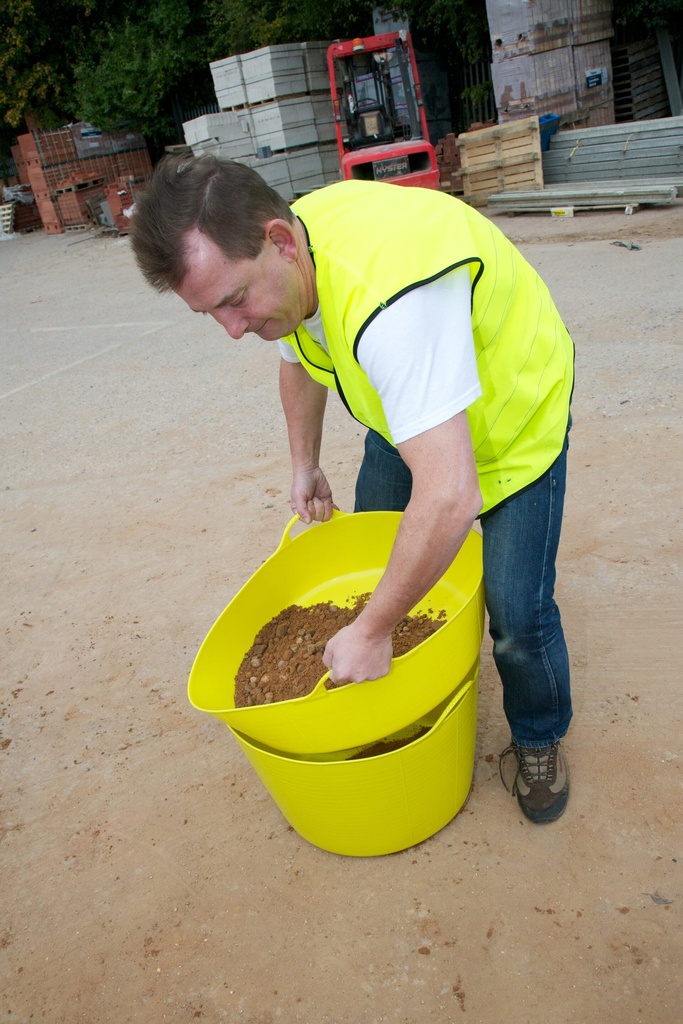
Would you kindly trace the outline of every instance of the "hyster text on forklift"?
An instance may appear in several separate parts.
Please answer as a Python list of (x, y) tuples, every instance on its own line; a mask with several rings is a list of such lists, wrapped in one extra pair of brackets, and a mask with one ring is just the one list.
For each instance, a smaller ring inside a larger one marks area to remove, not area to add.
[(404, 185), (439, 188), (439, 175), (434, 148), (429, 141), (426, 114), (422, 99), (416, 62), (409, 33), (401, 31), (330, 44), (327, 55), (338, 148), (343, 179), (382, 180)]

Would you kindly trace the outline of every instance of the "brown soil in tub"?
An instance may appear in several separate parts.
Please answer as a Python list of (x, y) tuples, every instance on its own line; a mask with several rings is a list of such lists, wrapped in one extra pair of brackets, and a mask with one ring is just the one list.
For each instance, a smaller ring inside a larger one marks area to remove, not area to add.
[[(297, 605), (289, 606), (272, 619), (260, 630), (242, 662), (235, 680), (235, 707), (243, 707), (281, 701), (303, 696), (311, 692), (326, 670), (322, 657), (327, 641), (339, 630), (353, 621), (365, 605), (370, 594), (358, 596), (351, 607), (337, 606), (328, 601), (305, 608)], [(445, 610), (433, 618), (425, 614), (406, 616), (397, 626), (393, 634), (394, 657), (407, 653), (441, 627), (446, 616)], [(328, 689), (335, 685), (327, 682)]]
[(415, 741), (429, 731), (429, 726), (424, 726), (410, 736), (396, 739), (387, 739), (379, 741), (370, 746), (363, 749), (347, 758), (347, 760), (363, 759), (376, 756), (394, 751)]

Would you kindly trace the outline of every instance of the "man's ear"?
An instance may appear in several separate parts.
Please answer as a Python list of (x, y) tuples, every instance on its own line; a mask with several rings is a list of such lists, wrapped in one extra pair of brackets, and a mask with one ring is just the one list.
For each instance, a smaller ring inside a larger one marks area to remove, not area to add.
[(273, 243), (281, 255), (287, 260), (291, 262), (296, 261), (297, 255), (297, 241), (292, 226), (285, 219), (273, 219), (266, 224), (264, 230), (265, 238)]

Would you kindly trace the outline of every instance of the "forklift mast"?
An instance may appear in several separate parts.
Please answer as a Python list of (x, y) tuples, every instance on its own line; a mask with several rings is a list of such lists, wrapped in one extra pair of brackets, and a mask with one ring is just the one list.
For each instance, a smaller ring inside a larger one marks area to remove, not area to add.
[(426, 113), (422, 99), (416, 61), (409, 32), (401, 31), (330, 44), (327, 55), (336, 134), (343, 179), (384, 180), (399, 184), (438, 188), (439, 176), (434, 149), (429, 140)]

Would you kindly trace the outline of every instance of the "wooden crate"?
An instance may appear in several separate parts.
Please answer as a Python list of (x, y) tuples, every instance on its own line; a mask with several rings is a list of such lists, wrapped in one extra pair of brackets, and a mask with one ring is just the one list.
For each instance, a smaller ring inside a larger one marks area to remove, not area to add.
[(543, 172), (539, 122), (538, 115), (459, 135), (457, 143), (460, 154), (464, 198), (474, 205), (485, 205), (488, 195), (500, 191), (541, 189), (543, 185)]

